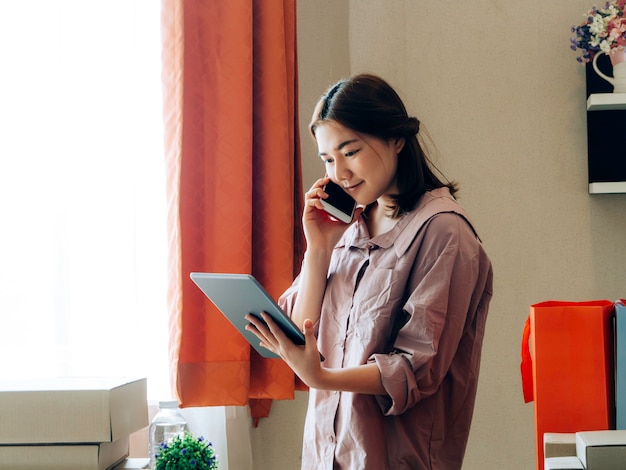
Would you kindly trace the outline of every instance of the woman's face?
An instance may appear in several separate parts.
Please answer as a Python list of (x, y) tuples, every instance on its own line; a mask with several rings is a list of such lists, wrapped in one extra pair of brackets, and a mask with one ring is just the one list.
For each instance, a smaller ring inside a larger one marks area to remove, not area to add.
[(380, 198), (389, 199), (389, 195), (397, 193), (396, 180), (397, 157), (404, 144), (404, 139), (386, 141), (370, 135), (358, 133), (334, 121), (329, 121), (317, 126), (315, 133), (320, 158), (324, 161), (327, 175), (342, 187), (361, 205), (368, 205)]

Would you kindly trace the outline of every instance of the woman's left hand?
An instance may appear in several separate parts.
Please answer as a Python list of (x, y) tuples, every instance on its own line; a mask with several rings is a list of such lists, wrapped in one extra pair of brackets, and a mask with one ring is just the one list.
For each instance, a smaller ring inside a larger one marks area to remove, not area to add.
[(317, 345), (312, 320), (304, 320), (303, 329), (305, 337), (305, 346), (299, 346), (293, 343), (267, 313), (261, 312), (262, 321), (254, 315), (246, 315), (246, 319), (249, 323), (245, 328), (256, 335), (261, 341), (261, 346), (279, 355), (290, 367), (306, 385), (312, 388), (322, 388), (323, 369), (321, 363), (320, 355)]

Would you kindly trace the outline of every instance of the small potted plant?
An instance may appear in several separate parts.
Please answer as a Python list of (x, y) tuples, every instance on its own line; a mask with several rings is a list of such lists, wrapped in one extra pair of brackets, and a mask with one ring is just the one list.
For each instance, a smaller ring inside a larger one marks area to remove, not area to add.
[(154, 468), (156, 470), (214, 470), (218, 469), (218, 461), (211, 443), (206, 441), (203, 437), (196, 438), (191, 432), (185, 432), (182, 436), (178, 435), (168, 442), (161, 442), (159, 452), (156, 457)]

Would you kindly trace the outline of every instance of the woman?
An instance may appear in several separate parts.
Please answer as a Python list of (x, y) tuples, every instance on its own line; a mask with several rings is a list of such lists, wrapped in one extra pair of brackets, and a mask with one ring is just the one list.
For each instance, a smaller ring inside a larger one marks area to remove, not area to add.
[[(278, 302), (306, 334), (306, 346), (299, 347), (290, 342), (266, 315), (267, 326), (250, 316), (248, 328), (262, 340), (264, 346), (280, 355), (311, 390), (304, 434), (302, 469), (394, 469), (461, 469), (474, 405), (487, 310), (492, 293), (492, 266), (465, 212), (454, 199), (455, 185), (441, 180), (434, 174), (418, 141), (419, 120), (409, 116), (398, 94), (380, 77), (361, 74), (333, 85), (315, 107), (310, 129), (328, 176), (318, 180), (306, 194), (303, 222), (307, 245), (301, 272)], [(339, 184), (360, 204), (351, 223), (345, 224), (326, 215), (320, 200), (328, 197), (322, 188), (330, 179)]]

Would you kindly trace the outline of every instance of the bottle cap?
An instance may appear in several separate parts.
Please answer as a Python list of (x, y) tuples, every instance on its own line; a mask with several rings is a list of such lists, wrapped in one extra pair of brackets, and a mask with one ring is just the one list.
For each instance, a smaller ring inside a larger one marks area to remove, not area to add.
[(175, 409), (179, 408), (179, 402), (176, 400), (166, 400), (162, 401), (159, 401), (159, 408), (162, 408)]

